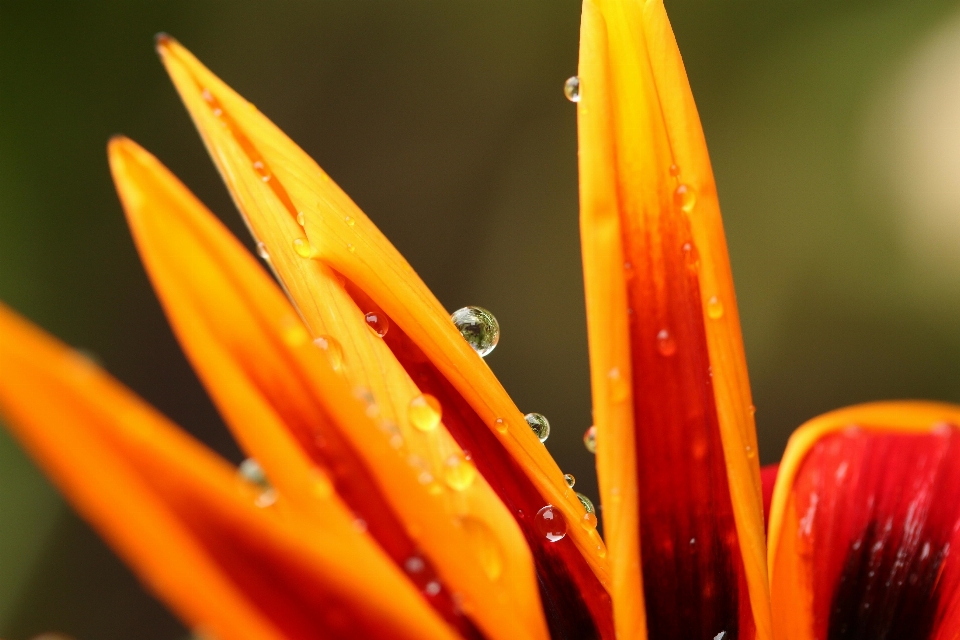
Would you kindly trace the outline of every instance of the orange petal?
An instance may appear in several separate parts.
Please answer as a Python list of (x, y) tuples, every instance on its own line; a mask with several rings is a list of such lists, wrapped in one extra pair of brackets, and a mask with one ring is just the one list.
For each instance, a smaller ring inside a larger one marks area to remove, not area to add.
[[(307, 155), (270, 122), (171, 39), (163, 39), (159, 47), (166, 66), (250, 228), (269, 253), (271, 266), (293, 299), (311, 334), (335, 336), (343, 350), (343, 375), (351, 385), (368, 388), (383, 418), (395, 423), (431, 475), (441, 474), (444, 448), (469, 451), (480, 472), (496, 493), (475, 493), (476, 513), (498, 513), (493, 529), (504, 532), (516, 530), (504, 522), (503, 515), (515, 518), (533, 553), (546, 598), (555, 600), (563, 628), (597, 627), (609, 637), (609, 604), (602, 583), (606, 578), (605, 551), (580, 502), (564, 482), (563, 475), (489, 369), (460, 336), (441, 305), (374, 225)], [(408, 420), (409, 402), (423, 392), (439, 399), (443, 422), (426, 438)], [(538, 530), (536, 514), (545, 505), (553, 505), (569, 524), (563, 543), (552, 543)], [(366, 312), (374, 314), (383, 339), (363, 321)], [(510, 511), (497, 512), (500, 499)]]
[(771, 632), (764, 549), (762, 500), (748, 381), (731, 276), (714, 182), (700, 123), (673, 34), (661, 1), (585, 0), (582, 10), (579, 113), (581, 222), (599, 480), (613, 573), (611, 587), (618, 635), (624, 637), (717, 635), (769, 638)]
[(233, 468), (177, 428), (85, 358), (0, 306), (0, 408), (15, 434), (76, 507), (132, 566), (151, 590), (170, 605), (188, 625), (225, 640), (280, 640), (284, 638), (431, 638), (450, 640), (456, 637), (374, 544), (351, 530), (349, 512), (331, 495), (326, 502), (329, 525), (322, 537), (302, 535), (313, 524), (295, 514), (254, 506), (261, 491), (239, 478)]
[(769, 561), (776, 637), (786, 640), (825, 640), (833, 637), (955, 639), (960, 633), (960, 558), (954, 551), (960, 544), (960, 406), (915, 402), (887, 402), (856, 406), (828, 413), (806, 423), (792, 436), (782, 462), (774, 494), (770, 523)]

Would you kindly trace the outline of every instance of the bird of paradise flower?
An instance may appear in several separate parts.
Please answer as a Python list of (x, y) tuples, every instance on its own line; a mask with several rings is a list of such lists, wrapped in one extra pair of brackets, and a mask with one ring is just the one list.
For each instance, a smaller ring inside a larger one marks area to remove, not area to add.
[[(124, 137), (109, 143), (111, 170), (141, 257), (180, 343), (250, 461), (241, 476), (88, 360), (0, 306), (0, 408), (15, 434), (71, 501), (161, 599), (198, 633), (223, 640), (337, 638), (534, 639), (792, 639), (960, 638), (957, 544), (960, 540), (960, 408), (932, 403), (890, 402), (848, 408), (816, 418), (796, 431), (778, 473), (758, 468), (751, 398), (729, 263), (709, 157), (679, 53), (661, 1), (586, 0), (583, 5), (579, 74), (565, 88), (579, 111), (581, 223), (597, 460), (607, 544), (599, 537), (593, 504), (575, 493), (542, 444), (547, 425), (519, 411), (480, 357), (493, 344), (492, 321), (479, 310), (466, 310), (466, 320), (491, 323), (472, 334), (450, 316), (376, 227), (311, 159), (268, 120), (168, 36), (158, 38), (160, 56), (281, 289), (203, 205), (149, 153)], [(764, 502), (769, 503), (769, 538), (764, 533)]]

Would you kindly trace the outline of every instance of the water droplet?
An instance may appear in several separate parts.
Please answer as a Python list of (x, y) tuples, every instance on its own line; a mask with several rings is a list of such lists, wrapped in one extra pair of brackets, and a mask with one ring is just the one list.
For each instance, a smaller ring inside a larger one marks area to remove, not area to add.
[(756, 414), (756, 409), (755, 405), (751, 404), (749, 407), (749, 410), (752, 416)]
[(310, 337), (299, 318), (291, 314), (282, 318), (280, 322), (280, 330), (283, 341), (290, 347), (298, 347), (308, 342)]
[(695, 546), (696, 542), (696, 540), (695, 538), (691, 538), (689, 542), (690, 546)]
[(241, 462), (238, 468), (238, 474), (245, 480), (254, 484), (263, 489), (269, 488), (270, 484), (263, 469), (257, 460), (253, 458), (247, 458)]
[(271, 176), (268, 169), (265, 165), (262, 160), (257, 160), (253, 162), (253, 168), (261, 178), (263, 182), (269, 182)]
[(345, 216), (344, 220), (348, 226), (352, 226), (351, 227), (355, 225), (355, 219), (348, 215), (349, 216)]
[(324, 352), (331, 367), (335, 370), (339, 370), (342, 366), (343, 354), (342, 348), (339, 342), (331, 336), (322, 335), (313, 340), (316, 346)]
[(610, 394), (612, 402), (622, 402), (627, 399), (629, 392), (629, 386), (625, 378), (621, 374), (619, 367), (613, 367), (608, 373), (608, 378), (610, 381)]
[(441, 591), (441, 585), (437, 580), (433, 580), (428, 582), (424, 588), (424, 593), (428, 596), (435, 596)]
[(494, 581), (500, 578), (503, 568), (503, 559), (501, 549), (498, 541), (486, 524), (479, 520), (471, 517), (466, 517), (461, 522), (468, 539), (470, 546), (482, 569), (489, 579)]
[(425, 568), (425, 562), (420, 556), (412, 556), (404, 562), (404, 568), (408, 573), (415, 574), (421, 573)]
[(390, 324), (388, 319), (382, 312), (376, 311), (378, 312), (369, 312), (365, 314), (365, 320), (367, 324), (378, 336), (383, 337), (387, 334)]
[(256, 249), (258, 256), (262, 259), (266, 261), (270, 261), (270, 256), (267, 248), (265, 243), (258, 241), (256, 245)]
[(477, 470), (473, 462), (467, 456), (460, 452), (448, 456), (444, 464), (443, 473), (444, 480), (448, 487), (456, 491), (461, 491), (465, 490), (471, 486), (477, 474)]
[(696, 203), (696, 196), (692, 187), (685, 184), (680, 184), (674, 192), (674, 199), (677, 206), (685, 212), (689, 213), (694, 207)]
[(494, 350), (499, 340), (500, 328), (496, 319), (488, 310), (475, 306), (467, 306), (456, 311), (451, 315), (451, 319), (460, 333), (467, 342), (480, 356), (484, 357)]
[(690, 242), (685, 242), (681, 248), (685, 265), (690, 269), (697, 269), (699, 266), (699, 253), (694, 244)]
[(354, 530), (359, 533), (363, 533), (367, 531), (368, 525), (366, 521), (362, 518), (356, 517), (352, 523)]
[(671, 164), (669, 168), (669, 171), (670, 175), (675, 177), (679, 175), (680, 174), (680, 170), (679, 166), (675, 164)]
[(573, 488), (575, 485), (575, 477), (571, 474), (564, 474), (563, 478), (566, 484), (569, 488)]
[(718, 634), (714, 636), (713, 640), (725, 640), (726, 634), (725, 630), (718, 633)]
[(550, 434), (550, 425), (546, 417), (538, 413), (529, 413), (524, 416), (525, 420), (541, 442), (545, 442), (548, 438)]
[(660, 354), (665, 357), (671, 357), (676, 351), (676, 343), (670, 334), (666, 329), (662, 329), (656, 336), (657, 344), (657, 348)]
[(590, 426), (585, 432), (583, 437), (584, 445), (590, 453), (595, 454), (596, 452), (596, 426)]
[(595, 513), (595, 508), (591, 500), (584, 495), (580, 493), (575, 493), (578, 499), (584, 508), (586, 512), (590, 514)]
[(422, 394), (412, 399), (408, 408), (408, 417), (413, 426), (419, 430), (425, 432), (433, 431), (439, 425), (441, 418), (441, 406), (438, 400), (434, 396), (427, 394)]
[(505, 420), (501, 418), (497, 418), (494, 425), (496, 430), (500, 433), (506, 433), (508, 429), (509, 425)]
[(310, 243), (308, 239), (302, 238), (296, 238), (293, 242), (293, 248), (297, 255), (303, 258), (312, 258), (315, 254), (313, 246)]
[(297, 222), (300, 226), (304, 226), (305, 222), (305, 217), (304, 212), (300, 211), (297, 215), (296, 218)]
[(569, 101), (576, 103), (580, 101), (580, 81), (578, 76), (572, 76), (565, 81), (563, 90), (566, 97)]
[(749, 445), (748, 444), (745, 448), (745, 452), (748, 458), (749, 459), (753, 459), (756, 455), (756, 453), (753, 447)]
[(582, 529), (586, 531), (590, 531), (595, 530), (598, 524), (598, 520), (596, 514), (592, 512), (587, 512), (581, 519), (580, 524)]
[(354, 253), (356, 252), (356, 248), (353, 244), (349, 243), (347, 244), (347, 248), (350, 253)]
[(551, 542), (559, 541), (565, 537), (567, 529), (565, 519), (561, 512), (550, 504), (541, 508), (537, 513), (535, 517), (535, 525), (540, 534)]
[(715, 320), (721, 318), (724, 313), (724, 308), (717, 296), (713, 296), (708, 300), (707, 307), (707, 312), (709, 317)]

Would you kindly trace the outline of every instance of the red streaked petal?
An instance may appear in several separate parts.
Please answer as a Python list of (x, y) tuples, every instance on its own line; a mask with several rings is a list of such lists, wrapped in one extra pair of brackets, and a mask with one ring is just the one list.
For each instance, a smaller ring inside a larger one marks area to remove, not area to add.
[(777, 463), (761, 467), (761, 478), (763, 498), (765, 530), (768, 528), (770, 512), (774, 489), (779, 470), (780, 464)]
[(580, 151), (581, 221), (599, 476), (612, 570), (611, 590), (618, 636), (658, 638), (771, 637), (764, 548), (762, 498), (745, 361), (727, 252), (709, 157), (685, 72), (661, 1), (587, 0), (584, 5), (581, 39), (579, 123)]
[(827, 640), (851, 638), (955, 639), (960, 633), (959, 559), (956, 553), (960, 540), (960, 406), (904, 402), (864, 405), (826, 414), (803, 425), (791, 439), (783, 459), (773, 501), (770, 530), (770, 564), (774, 619), (777, 636), (786, 640)]

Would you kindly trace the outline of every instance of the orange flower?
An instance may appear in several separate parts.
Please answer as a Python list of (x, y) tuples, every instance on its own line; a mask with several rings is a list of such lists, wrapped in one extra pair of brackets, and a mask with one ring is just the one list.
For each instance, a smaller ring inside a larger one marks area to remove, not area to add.
[(597, 457), (608, 549), (599, 536), (593, 506), (573, 491), (544, 447), (535, 419), (521, 414), (478, 354), (495, 342), (492, 326), (460, 330), (403, 258), (360, 210), (297, 145), (170, 37), (157, 38), (161, 58), (281, 289), (203, 205), (149, 153), (124, 137), (109, 142), (111, 170), (141, 257), (184, 350), (242, 448), (251, 456), (239, 474), (83, 357), (0, 306), (0, 406), (13, 431), (76, 507), (188, 625), (219, 640), (339, 638), (589, 639), (960, 638), (956, 556), (948, 552), (960, 534), (960, 407), (915, 403), (872, 404), (828, 414), (802, 427), (789, 446), (773, 497), (768, 553), (750, 391), (724, 234), (707, 150), (676, 43), (660, 0), (584, 0), (579, 76), (566, 87), (579, 110), (582, 233)]

